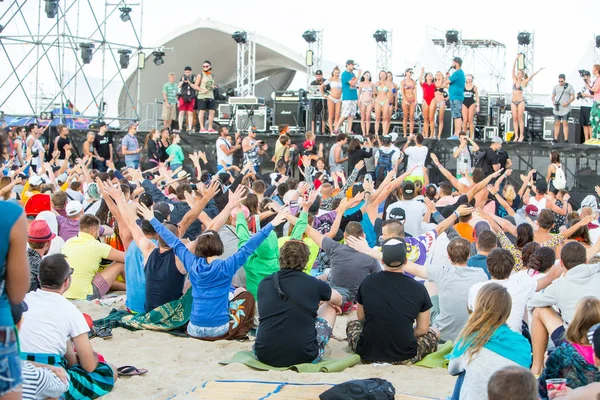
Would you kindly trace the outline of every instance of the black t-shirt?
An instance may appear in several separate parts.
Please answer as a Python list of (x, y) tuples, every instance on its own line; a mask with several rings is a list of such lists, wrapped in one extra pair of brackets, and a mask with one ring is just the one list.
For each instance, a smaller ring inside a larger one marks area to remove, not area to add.
[(278, 296), (274, 284), (272, 275), (264, 278), (259, 285), (257, 293), (260, 321), (255, 344), (255, 352), (258, 359), (262, 362), (277, 367), (285, 367), (301, 363), (311, 363), (318, 355), (318, 351), (315, 324), (319, 302), (330, 300), (332, 291), (328, 284), (308, 275), (302, 271), (284, 269), (278, 272), (281, 290), (290, 298), (285, 302)]
[(148, 312), (160, 306), (175, 300), (179, 299), (182, 295), (185, 277), (177, 268), (176, 264), (175, 255), (172, 249), (161, 254), (157, 247), (152, 252), (148, 258), (145, 268), (146, 286), (146, 292), (145, 311)]
[(57, 143), (57, 148), (60, 152), (59, 159), (64, 160), (66, 155), (64, 147), (70, 144), (70, 141), (68, 137), (64, 138), (59, 136)]
[(486, 153), (483, 163), (483, 171), (486, 177), (495, 172), (493, 166), (500, 163), (499, 160), (497, 153), (492, 149), (490, 148), (485, 149)]
[(365, 314), (365, 325), (357, 345), (357, 352), (363, 360), (374, 362), (397, 362), (413, 358), (417, 353), (417, 341), (414, 335), (413, 325), (419, 313), (429, 310), (433, 306), (424, 285), (401, 273), (383, 271), (366, 276), (360, 287), (356, 298), (357, 302), (363, 306)]
[(506, 169), (506, 165), (509, 158), (509, 156), (507, 152), (501, 149), (496, 152), (500, 166), (500, 168)]
[[(367, 149), (361, 148), (351, 153), (353, 154), (348, 154), (348, 176), (351, 174), (357, 163), (366, 158), (369, 158), (373, 156), (372, 149)], [(364, 176), (366, 173), (366, 166), (363, 167), (359, 172), (358, 176)]]
[(106, 160), (110, 158), (110, 146), (113, 142), (112, 133), (106, 132), (104, 135), (96, 134), (94, 141), (94, 146), (98, 155)]

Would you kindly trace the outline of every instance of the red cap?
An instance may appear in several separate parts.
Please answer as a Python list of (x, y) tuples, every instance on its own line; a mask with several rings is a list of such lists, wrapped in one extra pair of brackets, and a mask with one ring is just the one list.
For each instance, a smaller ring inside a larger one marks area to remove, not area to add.
[(25, 205), (24, 209), (27, 217), (31, 216), (36, 217), (40, 212), (45, 211), (51, 211), (51, 200), (50, 195), (46, 194), (42, 194), (38, 193), (30, 197)]
[(537, 218), (539, 211), (538, 207), (536, 205), (530, 204), (531, 205), (527, 205), (525, 211), (527, 215), (533, 218)]
[(306, 140), (303, 144), (303, 148), (306, 149), (309, 147), (314, 147), (315, 143), (314, 141)]
[(33, 242), (42, 243), (49, 242), (57, 236), (51, 230), (48, 224), (45, 220), (34, 220), (30, 225), (28, 229), (28, 241)]

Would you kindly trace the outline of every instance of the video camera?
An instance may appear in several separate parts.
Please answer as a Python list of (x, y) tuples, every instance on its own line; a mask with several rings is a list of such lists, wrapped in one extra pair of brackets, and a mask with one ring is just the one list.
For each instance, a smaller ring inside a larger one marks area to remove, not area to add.
[(591, 75), (590, 71), (584, 70), (585, 69), (582, 69), (578, 70), (578, 71), (580, 75), (580, 77), (585, 78), (586, 76), (588, 77), (592, 76)]

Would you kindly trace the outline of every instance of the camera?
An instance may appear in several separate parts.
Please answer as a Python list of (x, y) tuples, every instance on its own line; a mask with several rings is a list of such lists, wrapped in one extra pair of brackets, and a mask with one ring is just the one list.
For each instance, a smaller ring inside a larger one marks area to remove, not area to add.
[(582, 92), (578, 92), (576, 95), (576, 99), (579, 100), (583, 98)]
[(37, 158), (39, 155), (39, 151), (37, 150), (35, 150), (31, 152), (31, 154), (33, 158)]
[(584, 78), (586, 77), (590, 77), (591, 75), (592, 74), (588, 71), (583, 69), (579, 69), (581, 70), (578, 70), (580, 77)]
[(560, 107), (560, 103), (559, 102), (555, 102), (554, 105), (555, 110), (558, 112)]

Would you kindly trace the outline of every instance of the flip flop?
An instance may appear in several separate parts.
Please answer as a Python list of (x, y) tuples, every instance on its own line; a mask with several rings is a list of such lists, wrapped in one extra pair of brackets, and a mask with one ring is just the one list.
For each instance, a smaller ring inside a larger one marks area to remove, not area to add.
[(117, 368), (118, 375), (119, 377), (124, 376), (132, 376), (143, 375), (147, 373), (149, 371), (146, 369), (139, 369), (133, 366), (124, 366)]
[(101, 327), (103, 328), (98, 328), (94, 329), (94, 332), (95, 336), (96, 336), (103, 339), (108, 339), (113, 337), (112, 333), (112, 329), (109, 327)]

